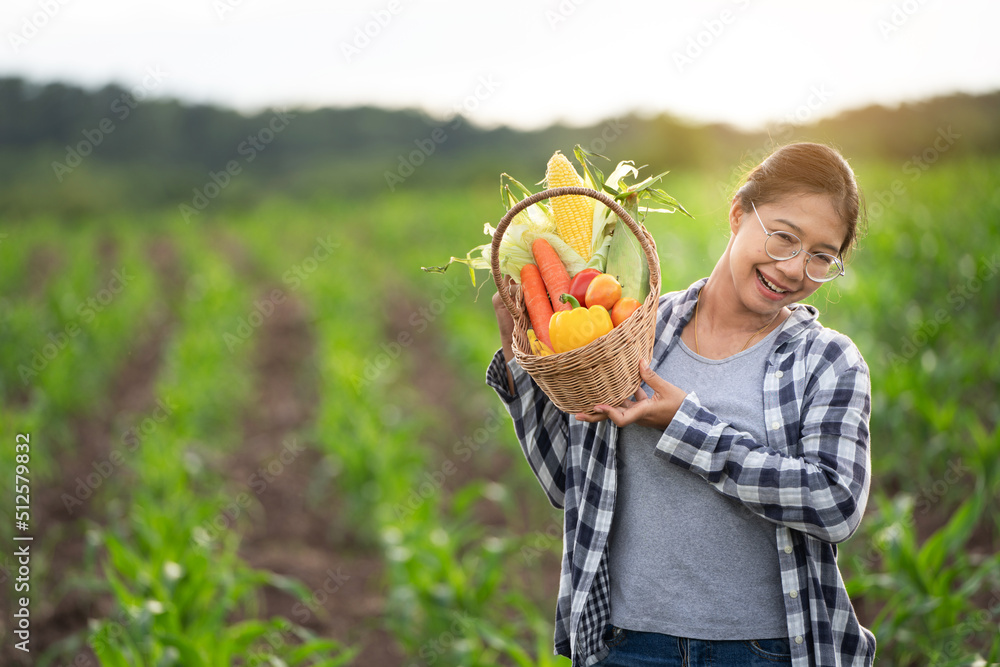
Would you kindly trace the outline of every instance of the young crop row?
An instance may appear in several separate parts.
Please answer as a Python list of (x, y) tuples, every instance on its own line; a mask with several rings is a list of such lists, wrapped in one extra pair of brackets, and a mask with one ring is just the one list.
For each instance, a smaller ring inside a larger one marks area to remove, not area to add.
[[(347, 663), (353, 653), (335, 642), (320, 639), (285, 618), (259, 618), (261, 596), (265, 586), (280, 588), (304, 601), (310, 595), (299, 582), (249, 567), (236, 553), (254, 501), (243, 489), (227, 487), (218, 465), (240, 442), (239, 419), (249, 392), (248, 356), (227, 351), (223, 334), (243, 315), (253, 300), (250, 286), (242, 283), (225, 260), (202, 247), (202, 239), (182, 232), (172, 236), (189, 271), (189, 285), (194, 285), (179, 302), (174, 332), (167, 345), (154, 393), (170, 410), (123, 456), (122, 466), (105, 482), (100, 519), (89, 526), (86, 572), (77, 579), (77, 585), (110, 595), (113, 607), (105, 617), (93, 621), (86, 640), (104, 666), (165, 665), (199, 666), (284, 664), (329, 666)], [(76, 648), (68, 642), (49, 658), (69, 657)]]
[[(997, 161), (970, 160), (951, 164), (939, 163), (887, 205), (870, 206), (869, 232), (849, 270), (854, 275), (834, 292), (826, 323), (853, 335), (871, 367), (873, 391), (872, 427), (873, 493), (861, 532), (846, 544), (842, 557), (850, 589), (874, 616), (871, 622), (878, 639), (880, 659), (896, 664), (968, 665), (981, 658), (988, 664), (1000, 662), (1000, 519), (993, 510), (1000, 501), (1000, 406), (996, 398), (1000, 373), (1000, 229), (995, 225), (1000, 209), (995, 187), (1000, 171)], [(899, 192), (901, 175), (889, 166), (873, 165), (867, 169), (869, 201), (889, 201), (884, 192)]]
[[(158, 319), (155, 278), (142, 268), (147, 264), (139, 234), (100, 235), (87, 228), (64, 228), (51, 221), (41, 220), (29, 225), (8, 226), (0, 236), (0, 273), (5, 292), (0, 300), (0, 418), (6, 442), (14, 443), (16, 434), (30, 442), (30, 452), (20, 457), (13, 444), (0, 448), (0, 468), (5, 474), (0, 486), (5, 502), (25, 504), (31, 509), (18, 511), (18, 517), (28, 518), (20, 535), (32, 536), (29, 588), (18, 587), (18, 592), (30, 594), (35, 651), (42, 647), (39, 624), (56, 608), (73, 573), (56, 569), (67, 538), (79, 539), (82, 532), (66, 505), (53, 505), (51, 489), (72, 487), (68, 464), (79, 457), (80, 424), (101, 414), (131, 345), (122, 343), (135, 340)], [(0, 579), (7, 581), (14, 593), (12, 572), (21, 570), (9, 554), (0, 559)], [(0, 539), (11, 545), (16, 526), (13, 513), (0, 526)], [(6, 612), (19, 596), (9, 595), (0, 605)], [(3, 648), (5, 657), (12, 651), (12, 641)]]
[[(57, 456), (72, 446), (68, 417), (96, 410), (95, 398), (108, 395), (113, 374), (119, 368), (128, 349), (121, 342), (135, 340), (156, 316), (155, 277), (143, 268), (147, 263), (139, 235), (132, 233), (105, 237), (85, 228), (64, 229), (50, 222), (11, 228), (0, 237), (0, 269), (6, 295), (0, 302), (0, 421), (23, 433), (44, 433), (46, 456), (33, 459), (31, 471), (37, 482), (50, 481), (58, 471), (52, 468)], [(2, 448), (0, 460), (7, 465), (14, 449)], [(54, 235), (62, 239), (58, 247), (49, 239)]]
[[(368, 207), (331, 202), (306, 206), (273, 200), (232, 224), (270, 278), (308, 303), (314, 313), (320, 398), (310, 436), (331, 463), (349, 529), (384, 555), (388, 624), (412, 664), (567, 664), (551, 657), (553, 599), (527, 589), (522, 576), (543, 561), (557, 570), (562, 537), (559, 522), (530, 473), (502, 411), (483, 381), (484, 367), (498, 346), (490, 277), (480, 271), (481, 293), (457, 267), (443, 277), (422, 274), (419, 267), (482, 241), (481, 223), (500, 217), (494, 194), (469, 192), (398, 193)], [(996, 378), (1000, 376), (1000, 272), (996, 160), (935, 164), (914, 183), (894, 165), (860, 165), (856, 171), (872, 202), (870, 228), (845, 275), (812, 298), (824, 322), (856, 340), (871, 367), (873, 488), (863, 528), (841, 549), (841, 565), (859, 612), (879, 638), (879, 661), (895, 665), (1000, 663), (1000, 521), (993, 510), (1000, 499), (1000, 412)], [(254, 293), (188, 229), (173, 230), (190, 288), (181, 301), (155, 393), (173, 408), (107, 482), (103, 524), (93, 524), (85, 585), (111, 593), (116, 607), (88, 635), (105, 664), (261, 664), (273, 658), (291, 664), (333, 664), (350, 659), (351, 651), (318, 640), (283, 619), (259, 619), (258, 596), (263, 586), (276, 586), (306, 599), (297, 583), (247, 567), (235, 554), (247, 515), (237, 522), (225, 513), (239, 492), (225, 487), (216, 466), (238, 443), (238, 419), (247, 398), (247, 359), (227, 346), (224, 333), (240, 337), (242, 351), (254, 341)], [(41, 245), (51, 232), (24, 229), (0, 239), (0, 277), (18, 287), (0, 308), (0, 419), (24, 431), (44, 424), (49, 434), (103, 394), (129, 343), (155, 318), (157, 279), (142, 266), (147, 235), (123, 228), (100, 237), (87, 228), (59, 231), (75, 249), (33, 282), (28, 254), (10, 244), (16, 233)], [(726, 242), (725, 203), (703, 182), (683, 177), (669, 188), (697, 218), (655, 215), (646, 224), (658, 244), (665, 290), (682, 288), (708, 272)], [(453, 366), (456, 397), (420, 395), (417, 373), (445, 359)], [(484, 501), (509, 516), (525, 506), (532, 532), (517, 534), (481, 521)], [(467, 462), (442, 427), (451, 418), (482, 432)], [(499, 484), (484, 473), (486, 452), (499, 452), (513, 463)], [(17, 371), (38, 348), (40, 369), (27, 388)]]
[[(448, 359), (452, 340), (439, 335), (444, 310), (461, 310), (460, 300), (474, 296), (465, 284), (443, 292), (439, 282), (420, 273), (417, 247), (427, 243), (426, 225), (405, 215), (397, 198), (370, 210), (337, 208), (337, 219), (350, 221), (350, 235), (342, 229), (319, 226), (310, 215), (291, 205), (279, 212), (285, 221), (284, 239), (298, 239), (276, 251), (268, 237), (268, 216), (241, 224), (257, 260), (307, 302), (319, 315), (314, 323), (317, 342), (320, 400), (310, 441), (320, 443), (325, 456), (333, 462), (343, 517), (331, 517), (331, 522), (343, 520), (354, 534), (384, 555), (387, 625), (412, 665), (449, 664), (551, 664), (551, 613), (521, 589), (522, 538), (492, 535), (471, 510), (486, 495), (504, 496), (500, 486), (478, 479), (449, 491), (444, 483), (453, 468), (440, 468), (434, 409), (414, 388), (413, 363), (432, 341), (450, 346), (434, 353)], [(437, 215), (460, 216), (462, 208), (440, 204), (421, 207), (428, 219)], [(316, 266), (314, 249), (332, 232), (333, 257)], [(489, 448), (503, 416), (493, 416), (493, 427), (475, 447)], [(371, 246), (383, 249), (374, 261)], [(457, 274), (449, 284), (468, 278)]]

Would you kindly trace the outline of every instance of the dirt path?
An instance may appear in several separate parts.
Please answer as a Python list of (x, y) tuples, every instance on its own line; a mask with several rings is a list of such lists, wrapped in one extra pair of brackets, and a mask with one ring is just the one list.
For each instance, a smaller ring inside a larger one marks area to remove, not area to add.
[(40, 243), (30, 250), (29, 258), (26, 263), (27, 271), (27, 278), (25, 282), (27, 293), (30, 298), (39, 298), (44, 294), (49, 281), (62, 265), (63, 261), (62, 256), (53, 245)]
[(250, 565), (291, 577), (305, 584), (320, 612), (315, 613), (287, 594), (271, 587), (265, 590), (263, 617), (279, 616), (312, 629), (316, 634), (362, 648), (354, 664), (376, 667), (401, 664), (403, 656), (392, 637), (380, 627), (385, 594), (381, 591), (382, 555), (358, 548), (350, 534), (335, 534), (331, 527), (343, 523), (337, 520), (337, 508), (342, 504), (325, 473), (323, 456), (296, 433), (312, 421), (317, 402), (315, 381), (308, 376), (314, 345), (303, 304), (288, 293), (255, 334), (255, 398), (244, 420), (244, 442), (229, 463), (229, 477), (235, 485), (248, 485), (262, 511), (244, 537), (240, 554)]

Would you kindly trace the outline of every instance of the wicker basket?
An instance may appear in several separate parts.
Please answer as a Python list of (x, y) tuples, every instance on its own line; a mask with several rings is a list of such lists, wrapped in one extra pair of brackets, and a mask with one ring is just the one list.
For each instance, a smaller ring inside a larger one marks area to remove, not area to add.
[[(653, 238), (613, 198), (596, 190), (580, 187), (558, 187), (536, 193), (519, 202), (501, 219), (494, 233), (491, 252), (492, 271), (501, 299), (514, 318), (513, 349), (515, 359), (560, 410), (570, 413), (593, 413), (592, 407), (597, 404), (617, 405), (634, 394), (641, 383), (639, 360), (651, 360), (661, 282), (659, 262)], [(562, 353), (542, 356), (532, 354), (527, 336), (530, 321), (519, 289), (512, 292), (505, 287), (500, 273), (498, 249), (505, 230), (516, 215), (529, 206), (546, 199), (564, 195), (584, 195), (600, 201), (617, 214), (637, 237), (645, 251), (650, 270), (650, 292), (640, 307), (627, 319), (609, 333), (582, 347)]]

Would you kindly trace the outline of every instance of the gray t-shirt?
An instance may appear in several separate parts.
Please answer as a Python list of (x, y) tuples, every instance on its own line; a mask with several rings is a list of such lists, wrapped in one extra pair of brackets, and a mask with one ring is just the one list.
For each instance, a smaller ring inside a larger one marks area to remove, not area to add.
[[(629, 424), (620, 432), (617, 446), (618, 490), (609, 546), (611, 593), (611, 622), (617, 627), (697, 639), (727, 640), (787, 637), (786, 620), (777, 554), (775, 525), (749, 512), (742, 504), (717, 492), (704, 479), (653, 454), (662, 432), (647, 427)], [(751, 348), (720, 361), (700, 357), (680, 341), (657, 371), (667, 380), (687, 392), (696, 392), (701, 404), (734, 428), (750, 434), (757, 443), (766, 443), (762, 389), (766, 362), (777, 329)]]

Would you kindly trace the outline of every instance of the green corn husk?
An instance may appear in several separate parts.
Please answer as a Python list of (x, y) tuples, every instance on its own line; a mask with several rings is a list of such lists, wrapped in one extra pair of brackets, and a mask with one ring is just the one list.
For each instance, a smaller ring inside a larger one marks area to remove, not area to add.
[[(605, 272), (616, 277), (622, 287), (622, 297), (632, 297), (642, 303), (649, 293), (650, 271), (646, 254), (639, 240), (624, 222), (618, 218), (616, 223), (609, 247)], [(638, 213), (638, 197), (633, 193), (625, 197), (622, 206), (636, 222), (641, 222)]]

